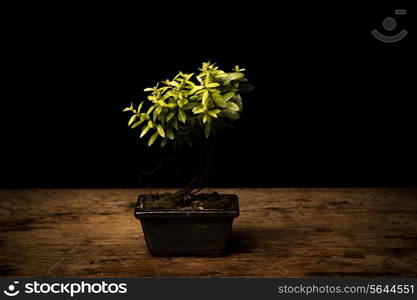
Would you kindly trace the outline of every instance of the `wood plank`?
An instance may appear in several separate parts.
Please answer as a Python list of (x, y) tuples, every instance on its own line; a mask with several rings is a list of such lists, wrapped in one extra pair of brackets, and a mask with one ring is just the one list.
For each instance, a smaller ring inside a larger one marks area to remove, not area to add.
[(374, 276), (417, 277), (417, 189), (314, 189), (302, 188), (280, 189), (218, 189), (222, 192), (239, 194), (241, 216), (235, 220), (232, 239), (228, 255), (221, 257), (192, 257), (156, 258), (148, 255), (139, 221), (133, 217), (133, 208), (137, 195), (149, 191), (136, 189), (50, 189), (28, 190), (0, 190), (0, 276), (7, 277), (33, 276), (46, 277), (303, 277), (338, 276)]

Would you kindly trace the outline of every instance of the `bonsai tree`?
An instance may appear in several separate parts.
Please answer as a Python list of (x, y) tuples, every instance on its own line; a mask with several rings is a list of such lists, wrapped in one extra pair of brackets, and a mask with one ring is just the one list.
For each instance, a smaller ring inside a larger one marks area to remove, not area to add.
[(217, 134), (225, 128), (231, 126), (233, 121), (239, 119), (242, 108), (242, 100), (239, 92), (251, 89), (244, 74), (245, 69), (236, 66), (232, 72), (225, 72), (212, 63), (205, 62), (197, 73), (188, 74), (180, 72), (171, 80), (162, 81), (153, 87), (143, 90), (149, 93), (146, 101), (142, 101), (137, 107), (132, 104), (123, 110), (132, 114), (128, 122), (129, 126), (133, 129), (138, 128), (140, 133), (139, 138), (147, 138), (148, 147), (159, 143), (162, 148), (171, 142), (175, 148), (179, 148), (186, 144), (201, 148), (202, 158), (196, 174), (182, 192), (185, 199), (190, 198), (191, 194), (199, 192), (207, 182), (213, 158)]

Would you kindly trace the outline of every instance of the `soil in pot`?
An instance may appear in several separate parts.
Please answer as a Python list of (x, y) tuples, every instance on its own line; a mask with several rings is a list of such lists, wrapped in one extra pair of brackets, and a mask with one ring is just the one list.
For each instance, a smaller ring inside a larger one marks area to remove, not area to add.
[(153, 194), (149, 194), (145, 196), (144, 201), (140, 205), (140, 209), (144, 211), (165, 210), (230, 210), (235, 209), (236, 203), (231, 195), (216, 193), (218, 192), (208, 193), (194, 194), (186, 196), (180, 191), (175, 193)]

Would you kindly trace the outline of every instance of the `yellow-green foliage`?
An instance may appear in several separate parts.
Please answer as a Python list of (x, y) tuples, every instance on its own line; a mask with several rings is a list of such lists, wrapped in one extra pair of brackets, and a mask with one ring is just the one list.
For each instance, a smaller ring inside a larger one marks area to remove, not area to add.
[(162, 148), (171, 139), (176, 146), (181, 146), (184, 141), (191, 143), (194, 136), (199, 132), (204, 132), (204, 136), (208, 138), (212, 132), (230, 125), (231, 121), (238, 119), (242, 109), (242, 100), (239, 92), (245, 89), (251, 89), (249, 85), (245, 84), (246, 80), (244, 73), (245, 69), (240, 69), (237, 65), (232, 72), (225, 72), (221, 70), (214, 64), (208, 62), (203, 64), (197, 76), (193, 73), (187, 74), (181, 72), (172, 79), (163, 81), (152, 88), (147, 88), (143, 91), (150, 93), (147, 104), (143, 100), (136, 109), (133, 104), (123, 110), (133, 113), (128, 123), (132, 129), (140, 126), (140, 137), (149, 136), (148, 145), (151, 146), (160, 136)]

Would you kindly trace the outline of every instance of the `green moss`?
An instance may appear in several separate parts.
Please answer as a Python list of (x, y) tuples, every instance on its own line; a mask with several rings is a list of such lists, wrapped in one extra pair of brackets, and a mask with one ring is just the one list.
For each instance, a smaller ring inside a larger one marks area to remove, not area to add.
[(164, 210), (168, 210), (172, 209), (177, 210), (193, 210), (216, 209), (226, 209), (231, 208), (232, 203), (230, 199), (229, 195), (220, 194), (216, 192), (210, 193), (204, 193), (187, 196), (183, 192), (179, 191), (180, 192), (159, 194), (147, 195), (143, 204), (143, 209), (146, 210), (159, 209)]

